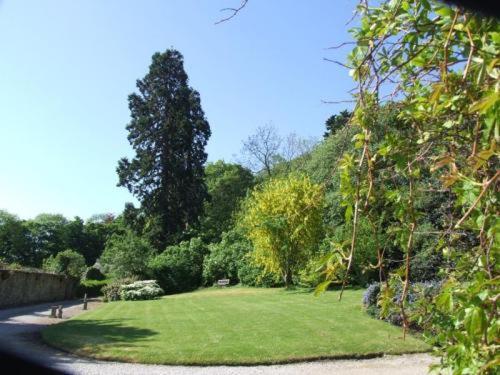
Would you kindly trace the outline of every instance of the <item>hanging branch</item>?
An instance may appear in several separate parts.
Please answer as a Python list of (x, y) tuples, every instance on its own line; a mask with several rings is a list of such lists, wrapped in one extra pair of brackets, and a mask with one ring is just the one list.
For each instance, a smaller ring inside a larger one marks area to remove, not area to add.
[(353, 256), (355, 249), (357, 234), (358, 219), (360, 196), (360, 180), (362, 167), (368, 148), (368, 144), (366, 136), (362, 154), (359, 162), (357, 171), (355, 199), (353, 221), (353, 225), (351, 241), (350, 253), (348, 259), (348, 265), (342, 282), (342, 286), (341, 291), (339, 297), (339, 302), (342, 298), (342, 296), (347, 283), (349, 273), (352, 266)]
[(484, 182), (482, 190), (474, 202), (464, 215), (457, 223), (454, 228), (459, 228), (461, 225), (468, 217), (477, 205), (492, 183), (498, 178), (500, 174), (500, 170), (495, 173), (495, 174), (492, 178)]
[(414, 199), (413, 192), (413, 184), (412, 167), (412, 163), (408, 162), (409, 184), (409, 188), (408, 209), (411, 221), (409, 229), (409, 235), (407, 243), (407, 247), (405, 265), (405, 280), (402, 294), (401, 298), (400, 303), (401, 312), (403, 320), (403, 339), (405, 339), (407, 331), (409, 326), (408, 318), (405, 309), (405, 303), (408, 293), (409, 288), (410, 272), (410, 263), (411, 253), (413, 245), (413, 237), (416, 226), (416, 216), (415, 216), (413, 200)]
[(225, 8), (221, 9), (221, 12), (230, 12), (232, 13), (228, 16), (224, 18), (219, 20), (220, 21), (215, 22), (215, 25), (228, 21), (233, 18), (247, 5), (248, 1), (249, 0), (242, 0), (242, 1), (241, 5), (237, 8)]

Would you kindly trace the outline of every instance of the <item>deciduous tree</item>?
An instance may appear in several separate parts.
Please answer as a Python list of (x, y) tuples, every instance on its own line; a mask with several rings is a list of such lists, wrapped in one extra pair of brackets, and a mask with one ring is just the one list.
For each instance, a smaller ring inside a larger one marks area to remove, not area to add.
[(209, 196), (204, 206), (204, 214), (201, 223), (202, 237), (207, 242), (216, 242), (220, 240), (222, 233), (229, 230), (232, 224), (233, 219), (233, 215), (238, 208), (241, 200), (246, 196), (247, 192), (254, 184), (254, 177), (250, 170), (238, 164), (231, 164), (220, 161), (206, 165), (206, 182), (208, 189)]
[(285, 178), (268, 180), (262, 187), (255, 190), (247, 201), (244, 207), (241, 222), (254, 246), (254, 257), (257, 262), (265, 266), (267, 270), (281, 274), (286, 286), (290, 286), (295, 272), (304, 265), (308, 258), (316, 249), (323, 233), (322, 228), (323, 193), (322, 187), (313, 183), (306, 177), (291, 175)]

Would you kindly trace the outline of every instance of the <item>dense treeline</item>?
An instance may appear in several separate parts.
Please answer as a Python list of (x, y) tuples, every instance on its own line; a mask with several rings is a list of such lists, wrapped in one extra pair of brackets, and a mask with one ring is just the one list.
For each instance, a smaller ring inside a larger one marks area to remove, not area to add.
[(70, 248), (83, 256), (87, 265), (93, 265), (104, 249), (107, 240), (112, 234), (124, 231), (121, 218), (116, 218), (111, 214), (96, 215), (85, 221), (77, 216), (72, 221), (59, 214), (41, 214), (30, 220), (21, 220), (17, 216), (0, 209), (0, 261), (12, 264), (16, 264), (29, 267), (42, 267), (43, 260)]
[[(345, 257), (352, 225), (342, 203), (341, 174), (338, 168), (342, 155), (355, 149), (351, 138), (360, 130), (347, 124), (347, 110), (337, 116), (333, 116), (324, 124), (329, 135), (313, 147), (288, 160), (276, 149), (275, 160), (269, 170), (262, 164), (260, 172), (253, 173), (243, 165), (218, 161), (204, 166), (204, 182), (208, 193), (203, 204), (203, 212), (196, 224), (175, 234), (180, 239), (178, 243), (158, 248), (154, 239), (160, 229), (155, 221), (142, 209), (126, 203), (123, 213), (116, 217), (110, 214), (96, 215), (85, 222), (79, 217), (69, 220), (60, 215), (42, 214), (31, 220), (22, 220), (4, 211), (0, 211), (0, 256), (3, 262), (55, 270), (46, 260), (68, 249), (82, 255), (87, 266), (97, 265), (101, 271), (116, 279), (129, 277), (157, 279), (167, 293), (179, 292), (205, 285), (210, 285), (222, 278), (230, 278), (232, 283), (262, 286), (289, 285), (316, 286), (323, 277), (316, 270), (324, 266), (325, 256), (334, 252)], [(442, 256), (433, 250), (432, 237), (427, 234), (437, 232), (443, 228), (443, 218), (452, 203), (447, 195), (425, 194), (426, 189), (438, 186), (438, 182), (427, 176), (418, 182), (424, 192), (416, 197), (416, 205), (428, 214), (419, 218), (422, 231), (415, 236), (415, 253), (412, 262), (411, 272), (415, 281), (434, 280), (443, 261)], [(359, 245), (349, 277), (352, 283), (364, 286), (383, 277), (374, 267), (377, 263), (377, 252), (381, 246), (385, 253), (384, 265), (386, 273), (401, 266), (404, 254), (393, 238), (398, 233), (388, 233), (375, 239), (369, 221), (361, 220), (358, 230)], [(397, 118), (397, 107), (394, 103), (383, 108), (379, 113), (372, 141), (373, 147), (377, 147), (387, 129), (402, 129)], [(315, 206), (317, 219), (307, 218), (304, 209)], [(336, 269), (334, 279), (340, 282), (345, 274), (345, 269)], [(295, 209), (299, 218), (308, 220), (291, 225)], [(390, 224), (387, 220), (380, 223), (377, 233)], [(332, 128), (332, 121), (341, 118), (343, 123)], [(294, 267), (282, 269), (279, 265), (287, 263)], [(291, 243), (295, 232), (300, 242)], [(254, 137), (257, 147), (260, 140)], [(404, 130), (398, 130), (404, 136)]]

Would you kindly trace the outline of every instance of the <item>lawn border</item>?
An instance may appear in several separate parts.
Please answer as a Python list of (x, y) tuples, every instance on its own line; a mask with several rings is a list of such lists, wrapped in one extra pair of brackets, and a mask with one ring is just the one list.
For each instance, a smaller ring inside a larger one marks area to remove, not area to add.
[(141, 362), (127, 359), (127, 358), (108, 356), (95, 356), (86, 351), (81, 349), (75, 350), (64, 348), (47, 340), (44, 336), (43, 329), (40, 333), (40, 339), (45, 345), (63, 352), (82, 358), (110, 362), (128, 363), (150, 365), (178, 366), (195, 367), (208, 367), (225, 366), (238, 367), (265, 366), (314, 362), (318, 362), (330, 360), (364, 360), (376, 358), (380, 358), (386, 356), (397, 356), (427, 353), (431, 353), (433, 349), (425, 350), (411, 350), (398, 353), (384, 352), (378, 352), (358, 354), (346, 354), (311, 356), (269, 360), (240, 362), (223, 362), (219, 361), (209, 362), (192, 362), (188, 361), (172, 362)]

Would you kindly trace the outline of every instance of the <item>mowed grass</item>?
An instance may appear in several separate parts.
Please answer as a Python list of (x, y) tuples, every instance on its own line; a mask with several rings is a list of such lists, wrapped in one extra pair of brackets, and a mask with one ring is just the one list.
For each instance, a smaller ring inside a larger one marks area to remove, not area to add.
[(60, 324), (47, 327), (42, 333), (44, 340), (54, 346), (83, 355), (103, 359), (142, 363), (203, 365), (216, 364), (265, 364), (325, 358), (369, 357), (387, 353), (394, 354), (427, 351), (429, 347), (416, 337), (410, 335), (403, 341), (401, 329), (371, 318), (364, 312), (361, 303), (363, 290), (348, 290), (340, 303), (336, 292), (328, 292), (316, 298), (310, 293), (277, 289), (234, 288), (208, 289), (177, 295), (168, 296), (158, 300), (148, 301), (113, 302)]

